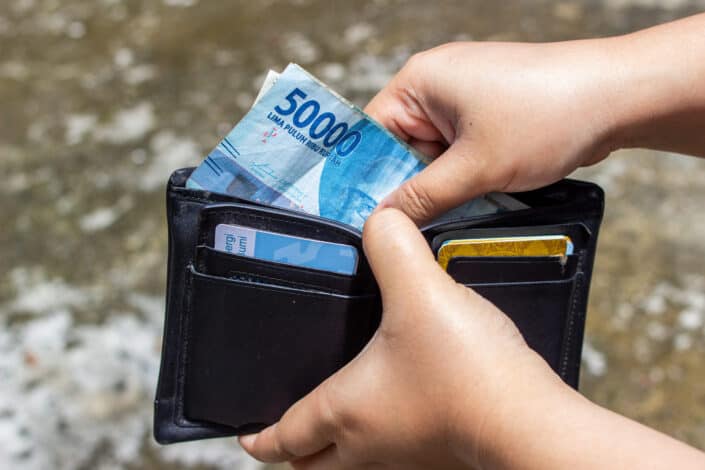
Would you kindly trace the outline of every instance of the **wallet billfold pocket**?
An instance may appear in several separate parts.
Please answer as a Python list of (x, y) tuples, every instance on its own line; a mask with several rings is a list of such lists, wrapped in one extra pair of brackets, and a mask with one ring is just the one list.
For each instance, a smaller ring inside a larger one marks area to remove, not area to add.
[[(160, 444), (251, 433), (277, 421), (287, 408), (356, 356), (373, 335), (380, 321), (383, 310), (378, 288), (363, 252), (360, 232), (346, 225), (305, 214), (184, 187), (192, 168), (184, 168), (173, 173), (167, 188), (169, 244), (166, 314), (160, 372), (155, 403), (154, 435)], [(593, 184), (566, 179), (545, 188), (513, 195), (529, 208), (481, 216), (464, 215), (456, 211), (421, 230), (435, 252), (444, 241), (459, 238), (562, 234), (571, 236), (574, 252), (564, 257), (454, 257), (446, 269), (456, 281), (472, 288), (502, 309), (515, 323), (530, 346), (538, 352), (565, 382), (577, 388), (588, 291), (599, 226), (603, 210), (603, 192)], [(355, 247), (360, 256), (355, 275), (340, 274), (215, 250), (215, 228), (220, 224), (230, 224)]]

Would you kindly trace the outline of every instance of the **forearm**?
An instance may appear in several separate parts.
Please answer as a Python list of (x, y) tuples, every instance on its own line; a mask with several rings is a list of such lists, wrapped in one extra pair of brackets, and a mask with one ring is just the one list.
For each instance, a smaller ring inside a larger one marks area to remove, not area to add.
[(680, 468), (684, 470), (705, 468), (705, 459), (702, 453), (663, 434), (602, 408), (575, 394), (560, 401), (546, 404), (545, 409), (539, 409), (520, 423), (511, 423), (508, 435), (510, 445), (497, 454), (494, 468), (558, 470), (567, 468), (578, 469), (621, 469), (628, 468), (651, 469)]
[(705, 13), (624, 36), (604, 40), (604, 45), (609, 51), (614, 69), (605, 71), (609, 76), (603, 103), (612, 119), (615, 148), (642, 147), (705, 156)]
[(504, 400), (502, 405), (495, 407), (491, 425), (485, 426), (477, 442), (477, 429), (475, 423), (467, 425), (473, 428), (472, 434), (478, 449), (475, 455), (466, 455), (466, 461), (480, 466), (483, 470), (506, 469), (544, 470), (581, 469), (621, 469), (628, 468), (651, 469), (680, 468), (684, 470), (705, 468), (705, 454), (674, 439), (596, 405), (557, 380), (553, 383), (538, 382), (528, 375), (521, 382), (513, 382), (512, 388), (521, 387), (515, 391), (513, 400)]

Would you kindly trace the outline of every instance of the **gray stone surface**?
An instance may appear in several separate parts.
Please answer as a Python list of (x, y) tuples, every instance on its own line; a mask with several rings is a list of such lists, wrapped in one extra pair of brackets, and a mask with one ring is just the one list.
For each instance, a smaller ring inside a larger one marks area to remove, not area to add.
[[(0, 467), (21, 469), (68, 468), (259, 468), (239, 451), (232, 439), (160, 448), (151, 441), (151, 401), (157, 373), (162, 321), (166, 236), (162, 185), (173, 168), (198, 163), (249, 106), (266, 71), (296, 60), (362, 106), (413, 52), (455, 39), (544, 41), (619, 33), (685, 15), (705, 6), (702, 1), (670, 0), (562, 1), (375, 1), (217, 2), (205, 0), (7, 0), (0, 3), (0, 204), (3, 223), (0, 232)], [(582, 389), (592, 400), (705, 448), (705, 326), (705, 225), (701, 209), (705, 188), (705, 161), (633, 150), (596, 167), (578, 172), (579, 176), (601, 182), (607, 191), (607, 212), (599, 247), (590, 305)]]

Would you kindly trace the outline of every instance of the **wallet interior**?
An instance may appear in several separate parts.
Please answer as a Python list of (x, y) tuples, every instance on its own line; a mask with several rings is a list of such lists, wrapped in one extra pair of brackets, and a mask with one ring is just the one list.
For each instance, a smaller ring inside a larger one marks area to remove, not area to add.
[[(376, 283), (363, 253), (361, 233), (352, 227), (312, 215), (267, 206), (227, 196), (184, 188), (192, 167), (173, 173), (167, 188), (169, 243), (166, 316), (159, 382), (155, 402), (155, 438), (162, 443), (253, 433), (278, 420), (286, 409), (357, 355), (374, 333), (381, 319), (382, 305)], [(530, 208), (482, 216), (465, 215), (456, 212), (421, 229), (434, 252), (445, 240), (471, 237), (568, 234), (574, 245), (574, 253), (563, 259), (552, 257), (515, 257), (453, 258), (447, 271), (458, 282), (471, 287), (497, 305), (514, 321), (530, 346), (538, 352), (565, 382), (577, 388), (588, 291), (599, 226), (603, 211), (603, 192), (595, 184), (564, 180), (539, 190), (512, 195)], [(242, 225), (258, 229), (355, 246), (361, 256), (355, 275), (339, 274), (220, 252), (213, 248), (215, 227), (222, 223)]]

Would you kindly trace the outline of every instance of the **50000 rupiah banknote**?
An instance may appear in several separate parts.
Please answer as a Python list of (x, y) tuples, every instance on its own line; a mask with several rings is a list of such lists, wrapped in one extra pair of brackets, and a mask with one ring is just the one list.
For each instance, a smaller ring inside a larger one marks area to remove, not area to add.
[[(398, 139), (359, 109), (331, 90), (296, 64), (290, 64), (282, 74), (269, 72), (252, 108), (193, 173), (187, 183), (188, 188), (202, 189), (276, 206), (302, 211), (343, 222), (361, 230), (365, 220), (380, 200), (427, 165), (429, 160)], [(498, 199), (478, 198), (462, 206), (459, 211), (466, 215), (516, 209), (519, 203), (509, 196), (497, 194)]]
[(191, 188), (204, 189), (277, 206), (299, 210), (336, 220), (360, 228), (371, 211), (383, 197), (427, 165), (425, 158), (401, 142), (357, 108), (334, 93), (297, 65), (291, 63), (246, 115), (193, 173), (186, 185)]

